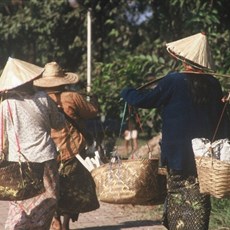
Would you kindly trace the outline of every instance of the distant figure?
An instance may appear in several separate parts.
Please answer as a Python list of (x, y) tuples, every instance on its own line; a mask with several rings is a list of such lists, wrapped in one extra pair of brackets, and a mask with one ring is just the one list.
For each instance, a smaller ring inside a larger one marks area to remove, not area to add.
[(146, 120), (146, 126), (147, 134), (147, 138), (150, 139), (152, 138), (152, 133), (154, 125), (153, 124), (153, 120), (154, 119), (150, 118)]
[(127, 127), (124, 132), (124, 136), (125, 142), (126, 153), (129, 153), (130, 145), (131, 147), (131, 151), (133, 152), (137, 150), (138, 146), (138, 139), (137, 141), (138, 136), (138, 132), (136, 122), (134, 118), (129, 118), (128, 122)]

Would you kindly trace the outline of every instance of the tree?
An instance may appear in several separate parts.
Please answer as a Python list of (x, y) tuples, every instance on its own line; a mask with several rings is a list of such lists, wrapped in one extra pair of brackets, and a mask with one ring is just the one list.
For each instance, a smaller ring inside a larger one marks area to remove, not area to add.
[[(116, 111), (116, 117), (121, 111), (119, 100), (119, 93), (122, 87), (129, 85), (139, 86), (146, 80), (144, 76), (149, 72), (153, 72), (155, 76), (162, 76), (168, 72), (179, 67), (177, 63), (172, 60), (165, 49), (165, 43), (186, 36), (200, 32), (205, 31), (209, 37), (218, 72), (228, 73), (230, 69), (229, 46), (230, 32), (228, 23), (230, 16), (228, 9), (230, 2), (226, 0), (200, 0), (196, 1), (180, 0), (86, 0), (78, 0), (74, 7), (66, 0), (29, 0), (6, 0), (0, 2), (0, 33), (1, 69), (9, 56), (29, 61), (41, 66), (50, 61), (55, 60), (65, 69), (78, 72), (83, 81), (86, 79), (87, 31), (86, 13), (90, 8), (92, 12), (92, 74), (93, 92), (97, 93), (104, 113), (108, 111)], [(223, 85), (227, 85), (227, 78), (221, 78)]]

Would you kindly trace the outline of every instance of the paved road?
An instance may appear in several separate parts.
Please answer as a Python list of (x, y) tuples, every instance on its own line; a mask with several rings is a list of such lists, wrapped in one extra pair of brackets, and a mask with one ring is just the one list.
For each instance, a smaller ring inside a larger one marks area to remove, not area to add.
[[(143, 206), (121, 205), (115, 205), (111, 204), (101, 203), (100, 208), (94, 211), (82, 214), (80, 214), (78, 222), (71, 223), (70, 228), (73, 230), (133, 230), (137, 229), (140, 230), (163, 230), (167, 229), (160, 225), (160, 221), (161, 213), (160, 206)], [(6, 219), (8, 210), (8, 202), (4, 201), (0, 201), (0, 230), (4, 230), (4, 223)]]

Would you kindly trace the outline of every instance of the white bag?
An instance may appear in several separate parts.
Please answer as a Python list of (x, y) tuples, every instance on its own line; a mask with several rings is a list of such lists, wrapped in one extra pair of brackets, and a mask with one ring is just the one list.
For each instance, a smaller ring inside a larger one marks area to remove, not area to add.
[(223, 145), (220, 151), (220, 160), (223, 161), (230, 162), (230, 140), (228, 139), (222, 139), (222, 143)]
[(194, 138), (196, 139), (192, 139), (192, 146), (194, 153), (195, 157), (211, 157), (211, 156), (215, 159), (217, 159), (223, 161), (230, 162), (230, 140), (226, 138), (227, 139), (221, 139), (214, 141), (216, 142), (211, 143), (211, 141), (207, 139), (203, 138)]

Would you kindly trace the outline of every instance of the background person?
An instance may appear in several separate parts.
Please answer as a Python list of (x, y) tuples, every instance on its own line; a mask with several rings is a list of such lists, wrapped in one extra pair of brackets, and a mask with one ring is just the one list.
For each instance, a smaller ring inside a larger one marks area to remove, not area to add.
[[(79, 80), (78, 75), (70, 72), (64, 72), (60, 66), (55, 62), (50, 62), (45, 65), (45, 70), (43, 73), (41, 78), (34, 83), (38, 88), (40, 90), (45, 90), (52, 99), (66, 114), (74, 123), (72, 123), (68, 118), (66, 121), (66, 125), (61, 131), (52, 130), (51, 135), (59, 151), (58, 161), (60, 180), (60, 199), (59, 199), (57, 211), (52, 224), (51, 229), (56, 229), (69, 230), (69, 223), (71, 218), (73, 222), (78, 220), (79, 213), (92, 211), (100, 207), (96, 195), (95, 184), (91, 175), (78, 160), (75, 156), (79, 154), (84, 157), (85, 148), (87, 143), (82, 131), (85, 130), (85, 120), (97, 117), (98, 107), (94, 104), (87, 101), (85, 97), (73, 90), (68, 90), (68, 85), (76, 84)], [(61, 216), (65, 216), (62, 224), (61, 222)], [(78, 127), (73, 124), (77, 123)]]
[[(17, 59), (9, 58), (0, 78), (0, 88), (1, 94), (4, 98), (0, 105), (0, 109), (3, 113), (4, 131), (4, 140), (7, 140), (4, 151), (8, 153), (7, 160), (12, 161), (18, 161), (17, 141), (14, 135), (18, 135), (18, 142), (20, 147), (20, 151), (24, 154), (29, 161), (36, 162), (45, 162), (44, 179), (45, 192), (32, 198), (20, 201), (14, 201), (10, 202), (7, 220), (4, 228), (8, 230), (23, 229), (36, 229), (49, 230), (53, 215), (56, 209), (58, 194), (59, 190), (58, 171), (56, 160), (57, 154), (56, 147), (50, 135), (51, 128), (58, 129), (64, 127), (64, 116), (58, 112), (56, 105), (44, 92), (35, 92), (33, 85), (33, 80), (43, 73), (43, 69), (34, 65)], [(13, 125), (12, 123), (10, 113), (12, 114)], [(22, 157), (20, 161), (25, 161)]]
[[(210, 195), (200, 194), (196, 168), (191, 139), (200, 137), (207, 138), (211, 140), (213, 136), (224, 105), (221, 100), (223, 95), (219, 81), (210, 74), (205, 74), (205, 71), (213, 68), (212, 59), (208, 44), (206, 34), (199, 33), (183, 39), (167, 44), (167, 51), (183, 63), (184, 67), (184, 72), (173, 72), (168, 74), (159, 81), (155, 88), (139, 91), (133, 88), (127, 88), (122, 91), (121, 95), (126, 102), (131, 105), (140, 108), (161, 108), (162, 126), (161, 161), (163, 166), (167, 166), (168, 170), (168, 192), (165, 205), (164, 224), (168, 229), (193, 229), (206, 230), (208, 229), (211, 206)], [(225, 113), (217, 134), (216, 139), (229, 137), (229, 120)]]
[(133, 117), (129, 117), (127, 122), (127, 126), (124, 132), (124, 136), (125, 144), (126, 153), (130, 153), (130, 149), (132, 153), (138, 149), (138, 131), (135, 119)]

